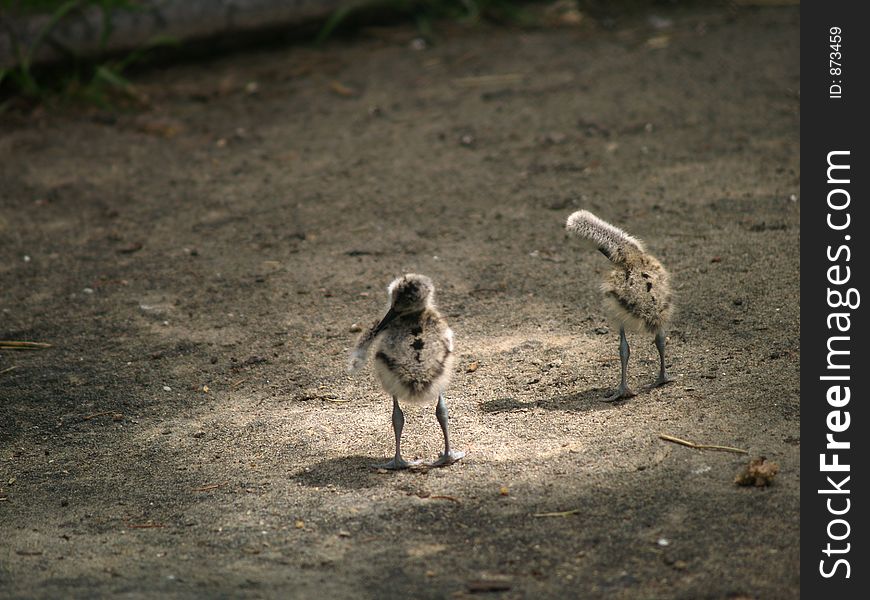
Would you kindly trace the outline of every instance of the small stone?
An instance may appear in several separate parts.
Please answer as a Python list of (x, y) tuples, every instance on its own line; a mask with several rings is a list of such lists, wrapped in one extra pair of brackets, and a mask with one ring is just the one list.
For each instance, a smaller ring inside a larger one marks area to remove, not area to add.
[(648, 21), (653, 28), (661, 30), (671, 28), (673, 25), (673, 20), (669, 18), (663, 17), (656, 15), (651, 15), (648, 19)]

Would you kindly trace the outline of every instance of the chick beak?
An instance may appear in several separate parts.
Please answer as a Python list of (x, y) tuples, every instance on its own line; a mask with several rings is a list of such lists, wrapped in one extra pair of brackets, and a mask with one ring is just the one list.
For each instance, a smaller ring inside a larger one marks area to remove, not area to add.
[(378, 334), (385, 328), (395, 319), (397, 315), (392, 306), (385, 315), (373, 330), (373, 334), (376, 335)]

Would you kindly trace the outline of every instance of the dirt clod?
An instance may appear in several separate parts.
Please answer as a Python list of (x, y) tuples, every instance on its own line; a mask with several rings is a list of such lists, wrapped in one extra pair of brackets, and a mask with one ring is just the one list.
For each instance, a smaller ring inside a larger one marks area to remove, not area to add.
[(768, 461), (763, 457), (755, 457), (750, 460), (747, 466), (736, 475), (735, 480), (736, 485), (747, 486), (763, 487), (771, 485), (779, 470), (779, 465), (774, 462)]

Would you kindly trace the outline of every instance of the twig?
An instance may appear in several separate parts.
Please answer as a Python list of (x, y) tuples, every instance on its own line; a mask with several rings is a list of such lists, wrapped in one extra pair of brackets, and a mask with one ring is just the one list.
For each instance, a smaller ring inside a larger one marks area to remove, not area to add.
[(159, 528), (163, 528), (166, 526), (161, 523), (154, 523), (132, 524), (125, 521), (125, 527), (132, 529), (140, 529)]
[(537, 518), (546, 517), (562, 517), (575, 515), (581, 513), (580, 509), (573, 509), (571, 510), (558, 512), (538, 513), (533, 514), (532, 516)]
[(340, 403), (344, 403), (349, 402), (352, 400), (350, 399), (342, 399), (335, 397), (326, 396), (322, 396), (319, 398), (329, 402)]
[(445, 495), (432, 495), (427, 498), (432, 499), (439, 499), (448, 500), (458, 504), (462, 504), (460, 500), (454, 497)]
[(213, 490), (221, 487), (227, 484), (225, 483), (216, 483), (214, 484), (209, 484), (201, 487), (195, 488), (191, 491), (196, 492), (201, 492)]
[(250, 379), (250, 377), (246, 377), (239, 380), (235, 382), (230, 385), (231, 389), (234, 389)]
[(52, 347), (52, 345), (48, 343), (22, 341), (0, 340), (0, 349), (24, 350), (33, 349), (43, 349)]
[(0, 370), (0, 375), (7, 373), (17, 368), (17, 365), (13, 365), (13, 366), (7, 368), (1, 371)]
[(84, 415), (83, 420), (86, 421), (102, 416), (108, 415), (114, 413), (114, 411), (104, 411), (85, 416)]
[(695, 449), (708, 450), (713, 450), (737, 453), (742, 454), (749, 454), (747, 450), (726, 446), (700, 444), (685, 440), (665, 434), (659, 434), (660, 439), (682, 445)]
[(358, 95), (357, 90), (345, 85), (338, 81), (332, 81), (329, 86), (332, 91), (340, 96), (345, 97), (354, 97)]
[(505, 291), (506, 287), (495, 287), (493, 288), (476, 288), (472, 289), (469, 293), (473, 294), (484, 293), (500, 293)]
[(494, 74), (492, 75), (472, 76), (453, 79), (453, 83), (461, 87), (475, 87), (483, 85), (494, 85), (515, 83), (524, 80), (524, 74)]
[(469, 592), (473, 594), (480, 592), (492, 592), (507, 591), (511, 589), (512, 585), (509, 579), (500, 579), (485, 579), (469, 581), (466, 585)]

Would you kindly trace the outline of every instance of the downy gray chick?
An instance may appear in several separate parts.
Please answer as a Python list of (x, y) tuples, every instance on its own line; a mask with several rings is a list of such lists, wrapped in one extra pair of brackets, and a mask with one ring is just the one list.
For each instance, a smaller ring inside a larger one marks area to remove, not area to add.
[(648, 253), (641, 241), (585, 210), (580, 210), (570, 215), (566, 224), (566, 229), (595, 243), (603, 254), (614, 263), (615, 267), (605, 278), (601, 286), (604, 297), (604, 305), (609, 317), (620, 326), (620, 343), (621, 377), (617, 391), (605, 401), (613, 401), (634, 396), (634, 392), (627, 386), (627, 368), (630, 352), (625, 333), (626, 328), (654, 335), (660, 361), (659, 375), (654, 385), (659, 386), (671, 381), (665, 370), (665, 339), (664, 328), (672, 316), (674, 308), (669, 274), (657, 259)]
[(401, 436), (405, 418), (400, 403), (423, 404), (436, 403), (436, 417), (443, 432), (445, 451), (431, 466), (447, 466), (462, 458), (465, 453), (450, 449), (448, 426), (448, 412), (443, 393), (451, 377), (453, 364), (453, 334), (446, 321), (434, 306), (434, 286), (430, 278), (416, 274), (407, 274), (392, 281), (387, 288), (391, 306), (385, 316), (370, 329), (361, 335), (351, 356), (350, 371), (357, 371), (365, 365), (370, 349), (374, 351), (375, 372), (383, 387), (393, 400), (392, 422), (396, 445), (395, 456), (391, 461), (378, 467), (393, 469), (407, 468), (413, 464), (404, 460), (401, 455)]

